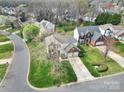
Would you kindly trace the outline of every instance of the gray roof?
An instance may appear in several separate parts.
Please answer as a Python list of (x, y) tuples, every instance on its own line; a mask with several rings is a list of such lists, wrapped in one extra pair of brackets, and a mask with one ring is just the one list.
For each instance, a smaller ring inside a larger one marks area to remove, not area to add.
[(71, 43), (67, 45), (64, 49), (65, 52), (68, 52), (71, 48), (75, 48), (79, 51), (81, 50), (76, 46), (73, 44)]
[(90, 39), (96, 41), (97, 40), (103, 35), (99, 34), (101, 33), (95, 32), (92, 38)]
[(77, 42), (73, 37), (65, 37), (61, 35), (56, 33), (57, 34), (54, 34), (45, 38), (45, 43), (46, 41), (47, 46), (51, 44), (52, 42), (56, 44), (63, 45), (61, 44), (66, 44), (67, 45), (71, 43), (73, 44)]
[(73, 37), (63, 36), (59, 34), (55, 33), (57, 34), (54, 34), (54, 38), (58, 41), (63, 44), (64, 43), (68, 44), (69, 43), (76, 43), (77, 42)]
[(97, 26), (88, 26), (84, 27), (80, 27), (76, 28), (78, 29), (79, 36), (80, 35), (83, 33), (85, 34), (89, 32), (93, 33), (96, 32), (100, 33), (99, 27)]

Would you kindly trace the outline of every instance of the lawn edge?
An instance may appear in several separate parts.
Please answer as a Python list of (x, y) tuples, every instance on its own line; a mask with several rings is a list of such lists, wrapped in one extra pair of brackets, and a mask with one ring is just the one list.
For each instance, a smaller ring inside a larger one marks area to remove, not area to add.
[(11, 66), (12, 62), (14, 58), (15, 52), (15, 44), (10, 38), (10, 40), (14, 47), (12, 55), (12, 59), (10, 64), (9, 65), (3, 78), (0, 83), (0, 87), (2, 87), (2, 85), (9, 71), (9, 69)]

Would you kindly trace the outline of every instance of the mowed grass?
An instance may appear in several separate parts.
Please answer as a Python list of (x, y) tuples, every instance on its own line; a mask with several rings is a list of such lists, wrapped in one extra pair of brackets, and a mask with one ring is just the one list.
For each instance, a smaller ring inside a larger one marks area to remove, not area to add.
[(12, 56), (13, 46), (13, 44), (3, 44), (5, 45), (0, 45), (0, 59), (4, 59), (9, 58)]
[(70, 36), (73, 36), (73, 32), (76, 26), (76, 23), (74, 22), (68, 21), (67, 21), (57, 24), (56, 29), (57, 32), (60, 33)]
[(124, 68), (121, 68), (121, 66), (115, 62), (115, 61), (108, 57), (107, 56), (106, 61), (103, 55), (103, 53), (101, 53), (98, 49), (89, 47), (89, 46), (82, 45), (81, 48), (83, 49), (82, 52), (84, 52), (83, 55), (83, 57), (81, 57), (82, 61), (92, 63), (90, 64), (97, 63), (106, 64), (108, 66), (108, 70), (104, 72), (99, 72), (100, 76), (108, 75), (118, 73), (124, 71)]
[(9, 40), (6, 36), (2, 35), (0, 35), (0, 42), (4, 42)]
[(7, 69), (7, 65), (0, 65), (0, 83), (3, 78), (5, 74)]
[(47, 58), (45, 45), (42, 41), (42, 43), (38, 42), (32, 42), (28, 44), (30, 50), (31, 60), (30, 66), (29, 81), (31, 84), (31, 85), (39, 88), (43, 88), (53, 86), (55, 86), (71, 82), (75, 82), (77, 79), (77, 78), (71, 66), (68, 61), (60, 62), (60, 69), (61, 69), (59, 74), (61, 75), (59, 77), (54, 74), (53, 75), (53, 70), (54, 66), (53, 65), (53, 61), (51, 61), (51, 60)]
[(120, 55), (124, 57), (124, 44), (120, 43), (122, 42), (117, 42), (117, 43), (113, 45), (112, 50), (113, 51)]

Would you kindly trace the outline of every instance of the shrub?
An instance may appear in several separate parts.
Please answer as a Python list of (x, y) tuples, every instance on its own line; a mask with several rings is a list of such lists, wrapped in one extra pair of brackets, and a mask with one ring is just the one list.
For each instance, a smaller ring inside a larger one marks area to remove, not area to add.
[(100, 25), (110, 23), (114, 25), (118, 25), (121, 21), (121, 15), (119, 14), (114, 14), (104, 13), (100, 13), (102, 14), (98, 15), (95, 21), (95, 22), (96, 25)]
[(100, 75), (97, 70), (93, 67), (91, 63), (87, 61), (83, 61), (83, 62), (91, 74), (95, 77), (99, 77)]
[(96, 68), (98, 72), (104, 72), (108, 70), (108, 66), (104, 64), (103, 64), (96, 63), (91, 65), (96, 66), (98, 66), (98, 68)]
[(25, 25), (23, 29), (23, 36), (25, 40), (30, 41), (36, 37), (39, 33), (39, 28), (36, 26), (32, 24), (27, 24), (29, 25)]

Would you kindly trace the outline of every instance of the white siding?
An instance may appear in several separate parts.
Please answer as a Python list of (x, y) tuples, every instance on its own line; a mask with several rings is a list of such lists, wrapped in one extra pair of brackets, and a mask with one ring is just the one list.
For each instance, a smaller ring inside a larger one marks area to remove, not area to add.
[(101, 34), (104, 35), (105, 34), (105, 30), (104, 30), (100, 27), (99, 27)]
[(74, 30), (74, 37), (76, 40), (77, 42), (79, 39), (79, 34), (77, 28)]

